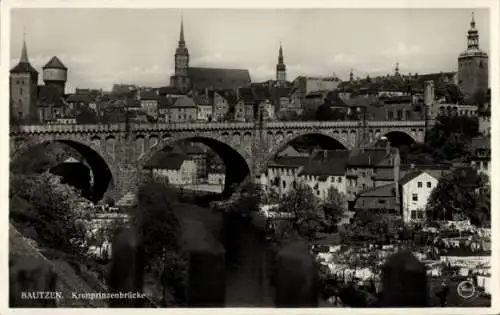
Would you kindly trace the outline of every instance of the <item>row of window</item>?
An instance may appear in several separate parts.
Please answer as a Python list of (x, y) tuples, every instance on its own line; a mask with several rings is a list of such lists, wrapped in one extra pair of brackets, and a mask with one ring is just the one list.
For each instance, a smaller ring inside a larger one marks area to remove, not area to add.
[[(403, 120), (403, 112), (402, 110), (401, 110), (394, 111), (387, 111), (387, 114), (388, 120), (392, 120), (395, 119), (399, 120)], [(406, 110), (405, 113), (405, 119), (410, 119), (411, 117), (411, 112), (410, 110)], [(396, 113), (396, 118), (394, 114), (394, 113)]]
[[(418, 183), (417, 181), (417, 186), (418, 188), (422, 188), (423, 187), (423, 183), (419, 181)], [(431, 182), (427, 182), (426, 184), (427, 188), (432, 188), (432, 184)]]

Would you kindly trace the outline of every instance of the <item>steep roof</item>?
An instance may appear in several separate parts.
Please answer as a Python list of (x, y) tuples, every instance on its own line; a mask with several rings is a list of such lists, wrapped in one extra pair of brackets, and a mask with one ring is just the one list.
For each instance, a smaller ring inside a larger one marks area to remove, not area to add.
[(421, 174), (426, 173), (438, 180), (441, 176), (439, 171), (433, 170), (416, 170), (418, 171), (410, 172), (403, 177), (399, 182), (402, 185), (404, 185), (414, 179), (421, 175)]
[(191, 81), (192, 87), (196, 89), (233, 89), (250, 84), (251, 82), (249, 71), (245, 69), (227, 69), (213, 68), (191, 67), (188, 70), (188, 75)]
[(311, 158), (309, 162), (305, 165), (300, 174), (300, 175), (329, 176), (341, 176), (345, 175), (347, 162), (349, 155), (349, 151), (345, 150), (324, 150), (320, 151), (316, 151)]
[(196, 105), (192, 98), (188, 97), (179, 97), (171, 107), (178, 107), (191, 108), (195, 108), (196, 106)]
[(30, 63), (28, 62), (20, 62), (14, 67), (10, 70), (10, 73), (27, 73), (38, 74), (38, 71), (32, 67)]
[(57, 56), (53, 56), (49, 61), (43, 68), (44, 69), (58, 69), (67, 70), (66, 66), (65, 66)]

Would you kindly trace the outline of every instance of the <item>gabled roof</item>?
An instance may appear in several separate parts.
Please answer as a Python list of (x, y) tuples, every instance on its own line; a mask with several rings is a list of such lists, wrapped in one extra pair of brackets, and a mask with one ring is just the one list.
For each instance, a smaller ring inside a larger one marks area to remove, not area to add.
[(410, 172), (400, 179), (399, 183), (402, 185), (404, 185), (412, 180), (416, 178), (424, 173), (426, 173), (431, 176), (435, 178), (437, 181), (441, 177), (440, 173), (434, 170), (416, 170), (418, 171)]
[(196, 89), (233, 89), (250, 84), (251, 82), (249, 71), (245, 69), (227, 69), (213, 68), (191, 67), (188, 70), (188, 75), (191, 81), (192, 87)]
[(57, 56), (53, 56), (49, 61), (43, 68), (44, 69), (58, 69), (67, 70), (66, 66), (65, 66)]
[(170, 107), (176, 107), (176, 108), (180, 107), (187, 108), (196, 108), (196, 105), (192, 98), (188, 97), (180, 97), (176, 99), (175, 103)]

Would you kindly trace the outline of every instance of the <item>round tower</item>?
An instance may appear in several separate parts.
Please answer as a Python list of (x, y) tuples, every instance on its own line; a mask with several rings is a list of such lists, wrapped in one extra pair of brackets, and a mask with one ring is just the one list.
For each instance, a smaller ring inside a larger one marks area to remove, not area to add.
[(458, 83), (460, 88), (466, 99), (470, 99), (474, 94), (475, 92), (480, 91), (486, 92), (489, 86), (488, 75), (488, 57), (487, 53), (481, 50), (479, 46), (479, 33), (476, 27), (474, 16), (472, 13), (472, 19), (470, 23), (470, 28), (467, 37), (467, 49), (458, 56)]
[(55, 56), (50, 59), (50, 60), (43, 68), (43, 79), (46, 86), (52, 86), (58, 89), (61, 94), (64, 94), (66, 81), (67, 81), (67, 69), (61, 61)]

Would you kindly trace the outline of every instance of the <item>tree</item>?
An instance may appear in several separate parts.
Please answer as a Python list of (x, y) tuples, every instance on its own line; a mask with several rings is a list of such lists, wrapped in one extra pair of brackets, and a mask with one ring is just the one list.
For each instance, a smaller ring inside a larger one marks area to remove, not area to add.
[(146, 261), (152, 262), (156, 259), (161, 257), (164, 251), (178, 251), (181, 247), (180, 224), (174, 212), (174, 196), (172, 191), (166, 186), (160, 183), (153, 181), (149, 181), (138, 188), (138, 202), (133, 212), (134, 214), (133, 223), (137, 228), (143, 242), (146, 259)]
[(341, 195), (335, 187), (331, 187), (328, 191), (327, 198), (321, 205), (325, 218), (325, 232), (336, 232), (338, 224), (344, 216), (346, 209), (346, 205), (345, 196)]
[(395, 242), (401, 238), (406, 228), (401, 218), (388, 214), (380, 214), (374, 213), (368, 210), (364, 210), (356, 213), (353, 223), (342, 226), (340, 230), (340, 234), (341, 238), (344, 243), (382, 244), (390, 244)]
[(463, 94), (458, 86), (454, 84), (448, 84), (445, 88), (445, 95), (446, 101), (447, 103), (458, 104), (463, 104), (464, 102), (464, 98)]
[(180, 224), (174, 212), (175, 201), (173, 192), (164, 184), (148, 179), (138, 188), (138, 201), (137, 205), (133, 211), (133, 218), (132, 223), (136, 228), (143, 244), (146, 270), (156, 277), (160, 278), (161, 282), (164, 287), (174, 299), (173, 304), (182, 304), (185, 299), (185, 290), (187, 278), (187, 261), (182, 246), (181, 231)]
[(312, 189), (308, 186), (301, 184), (299, 184), (296, 188), (283, 197), (279, 204), (278, 212), (289, 213), (292, 215), (292, 226), (301, 236), (309, 239), (313, 239), (317, 232), (322, 229), (324, 219), (324, 215), (321, 211), (318, 200), (314, 195)]
[(45, 245), (72, 254), (81, 254), (85, 252), (86, 248), (85, 242), (86, 224), (92, 213), (90, 209), (80, 206), (86, 202), (72, 187), (60, 183), (60, 178), (47, 172), (42, 174), (30, 175), (24, 175), (10, 174), (9, 200), (23, 200), (27, 206), (22, 208), (11, 207), (9, 214), (12, 221), (22, 230), (27, 228), (35, 230), (38, 240)]
[(436, 187), (432, 192), (429, 200), (427, 204), (427, 210), (430, 215), (430, 219), (437, 220), (451, 220), (458, 216), (466, 217), (475, 225), (480, 225), (489, 224), (490, 218), (489, 191), (486, 184), (487, 180), (483, 175), (479, 175), (476, 171), (470, 168), (459, 168), (442, 177)]

